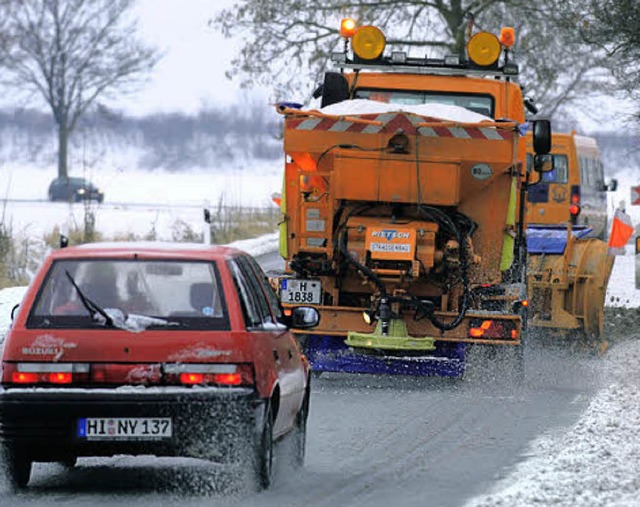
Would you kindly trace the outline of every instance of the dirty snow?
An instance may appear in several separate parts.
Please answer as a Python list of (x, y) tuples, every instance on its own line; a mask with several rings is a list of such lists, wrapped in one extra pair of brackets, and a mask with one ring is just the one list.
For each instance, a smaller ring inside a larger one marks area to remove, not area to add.
[(640, 304), (640, 290), (635, 289), (635, 256), (631, 247), (627, 246), (627, 255), (617, 256), (607, 292), (607, 315), (617, 317), (616, 312), (625, 310), (634, 312), (621, 332), (627, 337), (615, 343), (605, 359), (603, 378), (609, 379), (592, 401), (580, 420), (573, 427), (545, 434), (533, 442), (526, 453), (526, 459), (512, 469), (488, 492), (467, 503), (466, 507), (521, 506), (545, 506), (549, 505), (594, 507), (605, 506), (630, 507), (640, 505), (640, 320), (637, 315)]
[(494, 122), (492, 118), (473, 112), (463, 107), (451, 105), (447, 105), (434, 103), (430, 104), (409, 104), (387, 103), (364, 99), (355, 99), (353, 100), (348, 100), (333, 104), (320, 109), (323, 114), (340, 116), (345, 115), (372, 114), (378, 114), (403, 111), (413, 113), (422, 116), (457, 122), (470, 123), (476, 123), (484, 121)]

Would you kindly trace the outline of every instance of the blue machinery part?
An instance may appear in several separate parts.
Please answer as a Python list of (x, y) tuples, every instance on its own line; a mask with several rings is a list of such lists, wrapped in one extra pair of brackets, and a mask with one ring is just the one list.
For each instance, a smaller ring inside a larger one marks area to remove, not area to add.
[[(529, 254), (554, 254), (563, 255), (567, 242), (567, 225), (529, 225), (526, 230), (527, 248)], [(592, 231), (591, 227), (574, 225), (571, 232), (576, 239), (580, 239), (588, 235)]]
[(311, 364), (313, 372), (333, 372), (427, 376), (452, 377), (460, 377), (464, 374), (466, 345), (462, 343), (436, 342), (436, 350), (428, 355), (404, 356), (393, 356), (372, 354), (365, 351), (356, 351), (347, 346), (344, 342), (346, 338), (338, 336), (306, 335), (303, 344), (304, 352)]

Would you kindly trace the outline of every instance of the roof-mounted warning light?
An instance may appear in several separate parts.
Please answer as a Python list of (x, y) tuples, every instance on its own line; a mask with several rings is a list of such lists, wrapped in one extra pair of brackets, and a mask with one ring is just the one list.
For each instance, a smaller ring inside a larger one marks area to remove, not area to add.
[(348, 38), (352, 37), (356, 30), (356, 21), (351, 18), (345, 18), (341, 20), (340, 33), (341, 37)]
[(379, 58), (382, 54), (386, 45), (386, 38), (381, 30), (374, 26), (369, 25), (367, 26), (362, 26), (356, 30), (352, 38), (352, 47), (355, 54), (360, 58), (364, 60), (374, 60)]
[(515, 29), (512, 27), (503, 27), (501, 30), (499, 40), (502, 46), (506, 48), (510, 48), (514, 45), (515, 41)]
[(479, 32), (472, 36), (467, 44), (467, 52), (469, 57), (474, 64), (481, 67), (488, 67), (494, 65), (499, 59), (501, 52), (501, 44), (497, 36), (489, 32)]

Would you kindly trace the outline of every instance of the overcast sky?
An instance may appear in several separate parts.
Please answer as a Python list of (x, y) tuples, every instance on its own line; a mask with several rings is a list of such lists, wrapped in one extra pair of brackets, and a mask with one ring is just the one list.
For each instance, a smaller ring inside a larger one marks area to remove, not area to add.
[(226, 39), (207, 23), (217, 11), (233, 4), (233, 0), (138, 0), (134, 13), (139, 19), (140, 34), (144, 40), (158, 47), (164, 54), (145, 87), (136, 93), (117, 101), (116, 105), (132, 114), (144, 114), (157, 111), (171, 111), (194, 112), (206, 105), (220, 105), (241, 100), (247, 92), (238, 90), (238, 86), (225, 78), (224, 74), (233, 56), (235, 49), (234, 42)]

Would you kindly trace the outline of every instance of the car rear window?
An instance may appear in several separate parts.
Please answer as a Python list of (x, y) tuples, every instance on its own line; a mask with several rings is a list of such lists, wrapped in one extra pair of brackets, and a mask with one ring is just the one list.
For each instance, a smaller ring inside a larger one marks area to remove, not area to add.
[(199, 261), (138, 259), (134, 260), (92, 259), (75, 259), (71, 260), (59, 260), (53, 263), (37, 296), (27, 321), (27, 328), (79, 328), (94, 327), (99, 324), (83, 302), (83, 297), (111, 315), (114, 309), (126, 315), (140, 315), (161, 320), (150, 326), (154, 328), (195, 329), (229, 329), (229, 322), (225, 300), (217, 268), (214, 262)]

